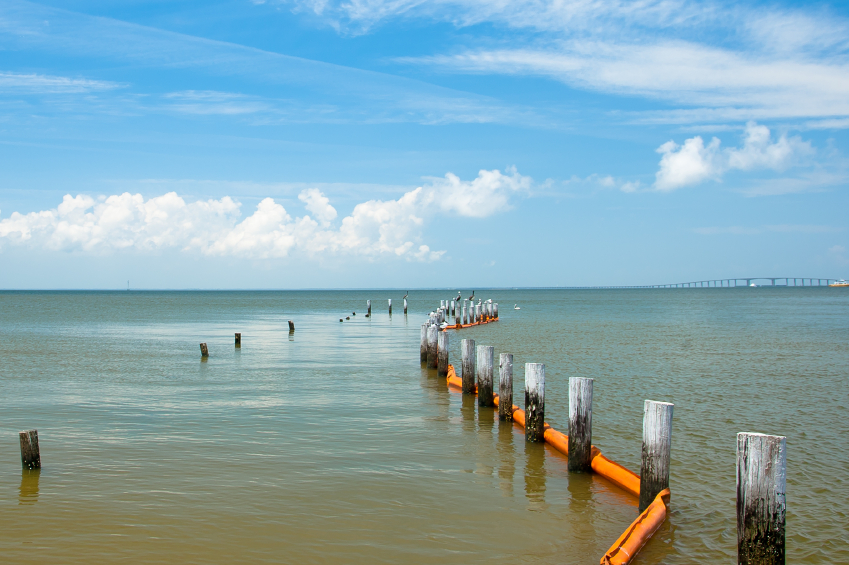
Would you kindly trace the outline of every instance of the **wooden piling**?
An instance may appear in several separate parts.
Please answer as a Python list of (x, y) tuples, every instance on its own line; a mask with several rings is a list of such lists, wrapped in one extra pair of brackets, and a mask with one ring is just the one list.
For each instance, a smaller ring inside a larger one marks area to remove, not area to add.
[(241, 333), (236, 332), (235, 335), (235, 344), (236, 346), (240, 346), (241, 342)]
[(288, 320), (288, 324), (289, 330), (290, 333), (295, 331), (295, 326), (293, 321), (292, 320)]
[(421, 333), (420, 356), (420, 362), (426, 363), (427, 359), (428, 345), (427, 339), (428, 339), (428, 323), (421, 324)]
[(589, 472), (591, 468), (592, 424), (592, 408), (593, 378), (570, 377), (569, 382), (569, 421), (568, 444), (568, 470), (574, 472)]
[(392, 312), (392, 300), (390, 299), (388, 299), (388, 312), (391, 316)]
[(427, 363), (427, 368), (437, 368), (438, 358), (437, 360), (438, 338), (438, 332), (439, 334), (438, 326), (434, 325), (430, 325), (428, 328), (428, 340)]
[(371, 300), (367, 300), (367, 315), (370, 316), (371, 314)]
[(448, 375), (449, 353), (449, 340), (448, 333), (444, 331), (438, 331), (437, 372), (438, 376), (444, 377)]
[(526, 441), (533, 442), (544, 442), (545, 368), (545, 364), (535, 363), (525, 363), (525, 433)]
[(498, 319), (499, 316), (498, 311), (498, 303), (494, 303), (494, 318), (497, 319)]
[(786, 466), (786, 437), (754, 433), (738, 433), (736, 458), (737, 516), (738, 565), (785, 565)]
[(407, 300), (405, 297), (403, 300), (403, 308), (404, 314), (407, 314), (408, 309), (408, 305)]
[(466, 306), (464, 305), (461, 310), (461, 324), (465, 326), (468, 322), (467, 321), (467, 315)]
[(501, 353), (499, 361), (499, 418), (502, 420), (512, 420), (513, 390), (513, 355), (508, 353)]
[(202, 357), (208, 357), (209, 355), (208, 348), (206, 343), (200, 343), (200, 348)]
[(475, 307), (474, 320), (476, 322), (480, 322), (481, 320), (481, 305), (476, 303)]
[(22, 466), (27, 469), (41, 469), (40, 453), (37, 430), (28, 430), (19, 432), (21, 454)]
[(450, 308), (452, 318), (455, 317), (456, 317), (456, 301), (451, 299)]
[(669, 487), (669, 472), (671, 452), (671, 438), (673, 411), (674, 405), (670, 403), (646, 400), (644, 406), (643, 437), (641, 465), (639, 511), (643, 511), (652, 503), (659, 492)]
[(476, 366), (478, 393), (478, 405), (484, 407), (494, 406), (493, 387), (493, 378), (494, 348), (491, 346), (477, 346), (476, 351)]
[(472, 394), (475, 392), (475, 362), (476, 360), (475, 341), (471, 339), (463, 339), (461, 342), (462, 358), (462, 387), (463, 393)]

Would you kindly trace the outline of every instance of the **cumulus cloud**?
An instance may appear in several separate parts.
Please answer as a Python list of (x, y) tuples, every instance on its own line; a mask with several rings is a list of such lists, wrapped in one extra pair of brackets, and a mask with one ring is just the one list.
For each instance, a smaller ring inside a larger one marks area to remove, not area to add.
[(506, 173), (482, 170), (474, 180), (464, 181), (450, 173), (406, 193), (396, 200), (371, 200), (357, 204), (349, 215), (343, 218), (338, 228), (331, 227), (338, 214), (329, 199), (317, 188), (304, 189), (298, 197), (311, 215), (295, 217), (271, 197), (263, 199), (252, 214), (242, 220), (240, 204), (229, 197), (191, 202), (173, 192), (145, 200), (141, 194), (124, 193), (96, 199), (86, 195), (66, 195), (58, 208), (24, 214), (16, 212), (0, 222), (0, 244), (18, 245), (51, 250), (105, 253), (126, 249), (145, 251), (173, 248), (216, 256), (234, 256), (261, 259), (283, 257), (299, 252), (313, 257), (325, 254), (344, 254), (374, 257), (386, 255), (421, 261), (434, 261), (446, 252), (432, 249), (421, 241), (423, 228), (431, 215), (440, 210), (467, 217), (481, 218), (509, 209), (511, 196), (530, 188), (531, 179), (510, 168)]
[(686, 140), (682, 146), (671, 140), (661, 145), (656, 151), (662, 155), (654, 186), (659, 190), (668, 191), (710, 180), (720, 180), (723, 174), (730, 170), (740, 170), (747, 171), (759, 169), (783, 170), (805, 157), (813, 154), (814, 150), (809, 142), (801, 140), (798, 136), (789, 137), (784, 133), (774, 142), (770, 130), (765, 126), (750, 122), (745, 127), (742, 147), (721, 150), (721, 141), (715, 137), (706, 145), (700, 135)]

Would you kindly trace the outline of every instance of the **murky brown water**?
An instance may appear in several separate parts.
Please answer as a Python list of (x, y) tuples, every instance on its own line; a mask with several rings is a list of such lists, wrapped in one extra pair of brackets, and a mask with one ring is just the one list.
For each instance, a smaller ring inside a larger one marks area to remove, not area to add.
[[(3, 562), (279, 563), (474, 563), (493, 562), (594, 563), (636, 515), (636, 502), (601, 478), (567, 474), (565, 458), (546, 447), (525, 444), (521, 432), (447, 388), (418, 362), (419, 326), (426, 312), (452, 292), (412, 292), (410, 317), (399, 314), (400, 293), (365, 291), (252, 293), (0, 293), (0, 553)], [(546, 362), (547, 422), (566, 431), (568, 376), (594, 377), (594, 443), (615, 460), (638, 471), (643, 399), (674, 401), (671, 517), (641, 554), (638, 563), (735, 562), (734, 451), (737, 431), (757, 431), (788, 436), (788, 563), (849, 563), (846, 484), (849, 477), (847, 390), (849, 371), (849, 293), (842, 289), (695, 289), (615, 291), (477, 291), (501, 302), (501, 322), (451, 334), (452, 359), (457, 358), (461, 336), (515, 355), (517, 399), (525, 362)], [(39, 429), (43, 466), (41, 473), (21, 472), (17, 430)], [(211, 358), (200, 361), (198, 342), (209, 342)], [(373, 318), (363, 318), (366, 298), (373, 299)], [(395, 314), (390, 321), (383, 305), (395, 298)], [(242, 349), (233, 348), (234, 331), (242, 331)], [(355, 310), (358, 315), (341, 325), (337, 319)], [(295, 320), (297, 332), (288, 336), (287, 319)]]

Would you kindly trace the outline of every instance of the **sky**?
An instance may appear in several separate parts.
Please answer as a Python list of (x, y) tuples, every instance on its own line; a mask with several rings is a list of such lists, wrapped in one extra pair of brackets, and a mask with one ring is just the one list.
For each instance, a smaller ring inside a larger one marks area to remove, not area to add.
[(38, 2), (0, 1), (0, 289), (361, 288), (440, 288), (647, 285), (733, 277), (849, 277), (849, 6), (840, 3), (750, 2), (667, 0), (205, 0), (54, 0)]

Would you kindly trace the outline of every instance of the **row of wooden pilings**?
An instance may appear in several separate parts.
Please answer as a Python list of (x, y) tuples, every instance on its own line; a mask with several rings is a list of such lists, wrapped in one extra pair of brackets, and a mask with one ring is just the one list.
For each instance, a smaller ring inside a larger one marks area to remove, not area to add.
[[(421, 328), (420, 360), (466, 394), (477, 394), (479, 407), (497, 407), (500, 420), (513, 421), (524, 427), (526, 442), (547, 442), (567, 456), (567, 466), (570, 472), (596, 472), (639, 498), (640, 515), (601, 558), (601, 565), (623, 565), (629, 563), (665, 520), (671, 495), (669, 488), (673, 403), (645, 400), (644, 410), (640, 475), (604, 457), (592, 443), (592, 414), (593, 378), (569, 377), (569, 432), (567, 436), (545, 424), (545, 364), (525, 363), (524, 411), (513, 404), (513, 355), (505, 352), (499, 355), (498, 393), (494, 392), (494, 350), (493, 346), (477, 345), (473, 339), (461, 340), (461, 376), (457, 377), (453, 366), (449, 364), (449, 333), (440, 327), (441, 316), (438, 309)], [(786, 437), (742, 432), (737, 434), (736, 501), (738, 563), (742, 565), (776, 565), (785, 563), (786, 467)]]

